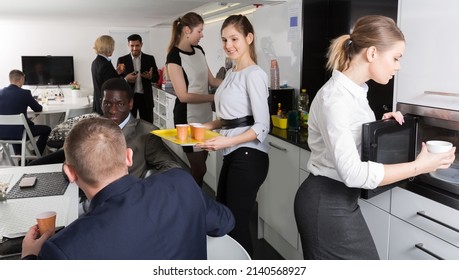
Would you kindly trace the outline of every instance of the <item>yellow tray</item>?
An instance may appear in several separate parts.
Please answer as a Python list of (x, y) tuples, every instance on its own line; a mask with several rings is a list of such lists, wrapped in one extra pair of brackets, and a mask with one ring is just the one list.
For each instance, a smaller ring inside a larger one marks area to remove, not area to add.
[[(191, 138), (190, 133), (188, 133), (188, 136), (186, 141), (181, 141), (177, 139), (177, 134), (176, 129), (166, 129), (162, 130), (155, 130), (151, 131), (151, 133), (160, 137), (164, 139), (172, 142), (179, 145), (184, 146), (193, 146), (199, 143), (203, 143), (205, 141), (198, 141), (194, 139)], [(205, 140), (207, 140), (216, 137), (221, 135), (217, 133), (210, 130), (206, 130), (205, 135)]]

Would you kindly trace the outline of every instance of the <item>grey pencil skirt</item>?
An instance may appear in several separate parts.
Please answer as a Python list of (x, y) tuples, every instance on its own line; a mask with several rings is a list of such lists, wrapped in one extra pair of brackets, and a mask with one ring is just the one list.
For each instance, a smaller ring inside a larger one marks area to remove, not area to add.
[(322, 176), (315, 176), (310, 174), (308, 178), (302, 183), (296, 195), (294, 205), (295, 217), (301, 239), (304, 259), (322, 259), (335, 260), (339, 259), (356, 260), (370, 260), (379, 259), (375, 245), (367, 225), (362, 215), (358, 202), (361, 189), (347, 187), (344, 183)]

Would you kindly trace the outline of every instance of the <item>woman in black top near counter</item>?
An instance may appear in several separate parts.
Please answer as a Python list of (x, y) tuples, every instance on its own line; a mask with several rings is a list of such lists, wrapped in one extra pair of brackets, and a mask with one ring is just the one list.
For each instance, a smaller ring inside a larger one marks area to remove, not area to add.
[[(371, 79), (380, 84), (387, 84), (400, 68), (400, 62), (405, 46), (404, 36), (393, 20), (382, 16), (364, 16), (357, 21), (350, 35), (343, 35), (334, 40), (330, 47), (327, 68), (333, 71), (332, 77), (319, 91), (312, 103), (309, 116), (308, 143), (311, 150), (311, 154), (307, 167), (311, 174), (301, 185), (296, 195), (294, 208), (305, 259), (379, 259), (374, 242), (358, 205), (361, 188), (371, 189), (393, 183), (423, 173), (431, 172), (439, 168), (448, 168), (454, 160), (455, 148), (445, 154), (430, 154), (423, 142), (421, 151), (415, 161), (396, 164), (385, 164), (360, 161), (362, 123), (374, 121), (375, 117), (369, 106), (366, 96), (368, 88), (366, 82)], [(399, 111), (384, 114), (383, 119), (394, 118), (402, 125), (403, 117)]]
[[(214, 77), (209, 69), (205, 58), (203, 49), (198, 44), (203, 35), (203, 26), (204, 22), (201, 16), (195, 13), (191, 12), (179, 18), (174, 21), (172, 27), (172, 35), (166, 60), (167, 70), (177, 97), (174, 109), (174, 124), (199, 123), (204, 123), (212, 120), (211, 102), (215, 99), (213, 95), (209, 94), (209, 84), (214, 87), (220, 86), (221, 80)], [(206, 172), (206, 167), (207, 151), (190, 147), (183, 147), (190, 164), (191, 173), (198, 185), (202, 186), (204, 176)]]

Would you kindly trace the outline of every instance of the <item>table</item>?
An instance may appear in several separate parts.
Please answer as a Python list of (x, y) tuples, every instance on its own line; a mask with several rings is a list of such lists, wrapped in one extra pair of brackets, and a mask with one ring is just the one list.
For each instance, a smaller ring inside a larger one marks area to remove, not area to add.
[(28, 108), (28, 117), (34, 118), (34, 124), (46, 124), (52, 128), (58, 124), (59, 119), (61, 115), (66, 113), (70, 109), (77, 109), (92, 108), (92, 104), (88, 97), (78, 97), (74, 98), (70, 97), (67, 97), (62, 100), (64, 101), (49, 100), (47, 105), (43, 105), (43, 112), (35, 112)]
[[(0, 201), (0, 237), (4, 235), (9, 235), (15, 233), (27, 232), (32, 225), (36, 224), (35, 215), (41, 212), (48, 211), (57, 211), (57, 217), (56, 226), (66, 226), (78, 218), (78, 186), (71, 182), (63, 195), (53, 196), (27, 198), (9, 199), (5, 201)], [(13, 175), (8, 192), (21, 177), (25, 173), (38, 173), (57, 172), (62, 170), (62, 164), (52, 164), (46, 165), (5, 168), (0, 168), (0, 176), (7, 174)]]

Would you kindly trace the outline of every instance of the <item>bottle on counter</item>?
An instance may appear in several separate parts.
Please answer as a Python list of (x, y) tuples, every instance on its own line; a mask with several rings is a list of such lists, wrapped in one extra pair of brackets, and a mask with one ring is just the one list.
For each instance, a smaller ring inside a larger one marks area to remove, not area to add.
[(281, 107), (281, 103), (278, 103), (277, 117), (280, 118), (282, 118), (282, 114), (283, 112)]
[(309, 97), (307, 93), (306, 89), (301, 89), (300, 96), (299, 94), (298, 101), (298, 109), (300, 113), (300, 126), (304, 128), (308, 127), (308, 119)]
[(272, 59), (274, 60), (271, 60), (270, 77), (270, 88), (273, 89), (279, 89), (280, 87), (279, 72), (279, 68), (278, 63), (276, 59)]

